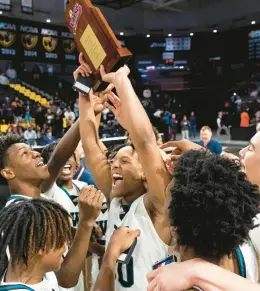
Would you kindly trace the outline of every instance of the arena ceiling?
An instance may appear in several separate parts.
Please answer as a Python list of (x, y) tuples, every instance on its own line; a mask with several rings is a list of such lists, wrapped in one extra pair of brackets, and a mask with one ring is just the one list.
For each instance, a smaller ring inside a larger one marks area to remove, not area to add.
[[(171, 33), (174, 35), (186, 35), (192, 32), (207, 31), (209, 32), (218, 27), (219, 31), (242, 26), (248, 26), (253, 19), (260, 24), (260, 0), (162, 0), (92, 0), (93, 4), (98, 6), (104, 14), (115, 33), (123, 32), (127, 35), (146, 34), (146, 33), (153, 34)], [(65, 25), (64, 11), (66, 0), (34, 0), (34, 16), (21, 14), (20, 5), (20, 0), (12, 0), (13, 8), (12, 13), (4, 12), (3, 16), (22, 18), (39, 22), (44, 22), (49, 18), (53, 24)]]

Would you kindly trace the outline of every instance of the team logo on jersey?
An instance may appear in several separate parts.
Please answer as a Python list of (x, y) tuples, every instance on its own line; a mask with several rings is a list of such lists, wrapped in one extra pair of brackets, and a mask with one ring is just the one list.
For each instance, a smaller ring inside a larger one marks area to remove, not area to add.
[(31, 50), (32, 49), (35, 47), (38, 41), (38, 35), (28, 34), (22, 34), (21, 37), (21, 41), (25, 49)]
[(42, 42), (43, 46), (46, 50), (46, 51), (51, 52), (55, 50), (57, 46), (58, 42), (57, 38), (56, 38), (49, 36), (45, 36), (42, 38)]
[(73, 8), (73, 11), (70, 10), (69, 15), (71, 19), (70, 20), (69, 24), (71, 27), (73, 31), (73, 34), (76, 34), (78, 24), (80, 17), (82, 13), (82, 6), (77, 3), (76, 3)]
[(162, 267), (172, 263), (174, 262), (178, 262), (178, 260), (177, 255), (171, 255), (161, 261), (160, 262), (156, 262), (154, 266), (153, 264), (153, 270), (155, 270)]
[(0, 45), (4, 47), (9, 47), (15, 42), (16, 38), (16, 33), (14, 32), (4, 30), (0, 30)]

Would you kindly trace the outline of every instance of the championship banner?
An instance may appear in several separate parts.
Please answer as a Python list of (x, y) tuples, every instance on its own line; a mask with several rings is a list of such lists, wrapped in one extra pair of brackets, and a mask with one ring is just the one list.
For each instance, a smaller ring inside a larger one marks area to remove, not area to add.
[(39, 42), (39, 28), (37, 27), (26, 25), (20, 25), (20, 38), (22, 47), (21, 48), (19, 51), (21, 51), (25, 59), (33, 59), (33, 60), (38, 58)]
[(5, 22), (0, 22), (0, 56), (6, 58), (10, 58), (15, 57), (17, 52), (16, 49), (16, 40), (17, 36), (16, 31), (17, 27), (16, 24)]
[(57, 60), (58, 60), (59, 56), (58, 52), (58, 48), (59, 38), (58, 40), (59, 35), (59, 31), (57, 30), (45, 28), (42, 28), (40, 32), (41, 36), (41, 40), (43, 51), (43, 57), (46, 61)]
[(33, 14), (33, 0), (20, 0), (21, 2), (21, 12), (24, 13), (29, 14)]
[(0, 10), (5, 11), (11, 11), (12, 9), (11, 0), (0, 0)]
[(78, 56), (75, 42), (71, 33), (67, 31), (63, 31), (61, 32), (62, 44), (62, 48), (65, 62), (66, 61), (70, 61), (74, 62), (77, 60)]

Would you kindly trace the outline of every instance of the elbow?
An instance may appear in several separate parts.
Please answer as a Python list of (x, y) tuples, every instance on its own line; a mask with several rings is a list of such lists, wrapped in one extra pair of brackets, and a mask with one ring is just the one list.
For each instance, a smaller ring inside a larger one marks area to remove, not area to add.
[(76, 280), (72, 278), (66, 277), (68, 278), (62, 278), (62, 279), (58, 281), (59, 286), (63, 288), (70, 289), (68, 288), (73, 288), (77, 285), (78, 281), (78, 279)]

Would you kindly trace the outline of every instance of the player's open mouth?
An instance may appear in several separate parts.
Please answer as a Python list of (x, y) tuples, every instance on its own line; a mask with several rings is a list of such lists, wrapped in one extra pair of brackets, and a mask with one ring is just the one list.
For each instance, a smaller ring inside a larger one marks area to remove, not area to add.
[(42, 159), (38, 162), (37, 167), (40, 167), (45, 165), (43, 161), (43, 159)]
[(72, 166), (70, 164), (66, 164), (63, 168), (63, 169), (62, 173), (66, 175), (72, 174), (71, 173)]
[(113, 174), (112, 179), (113, 177), (113, 186), (117, 184), (116, 183), (119, 181), (122, 181), (123, 179), (123, 177), (121, 175), (117, 174)]

